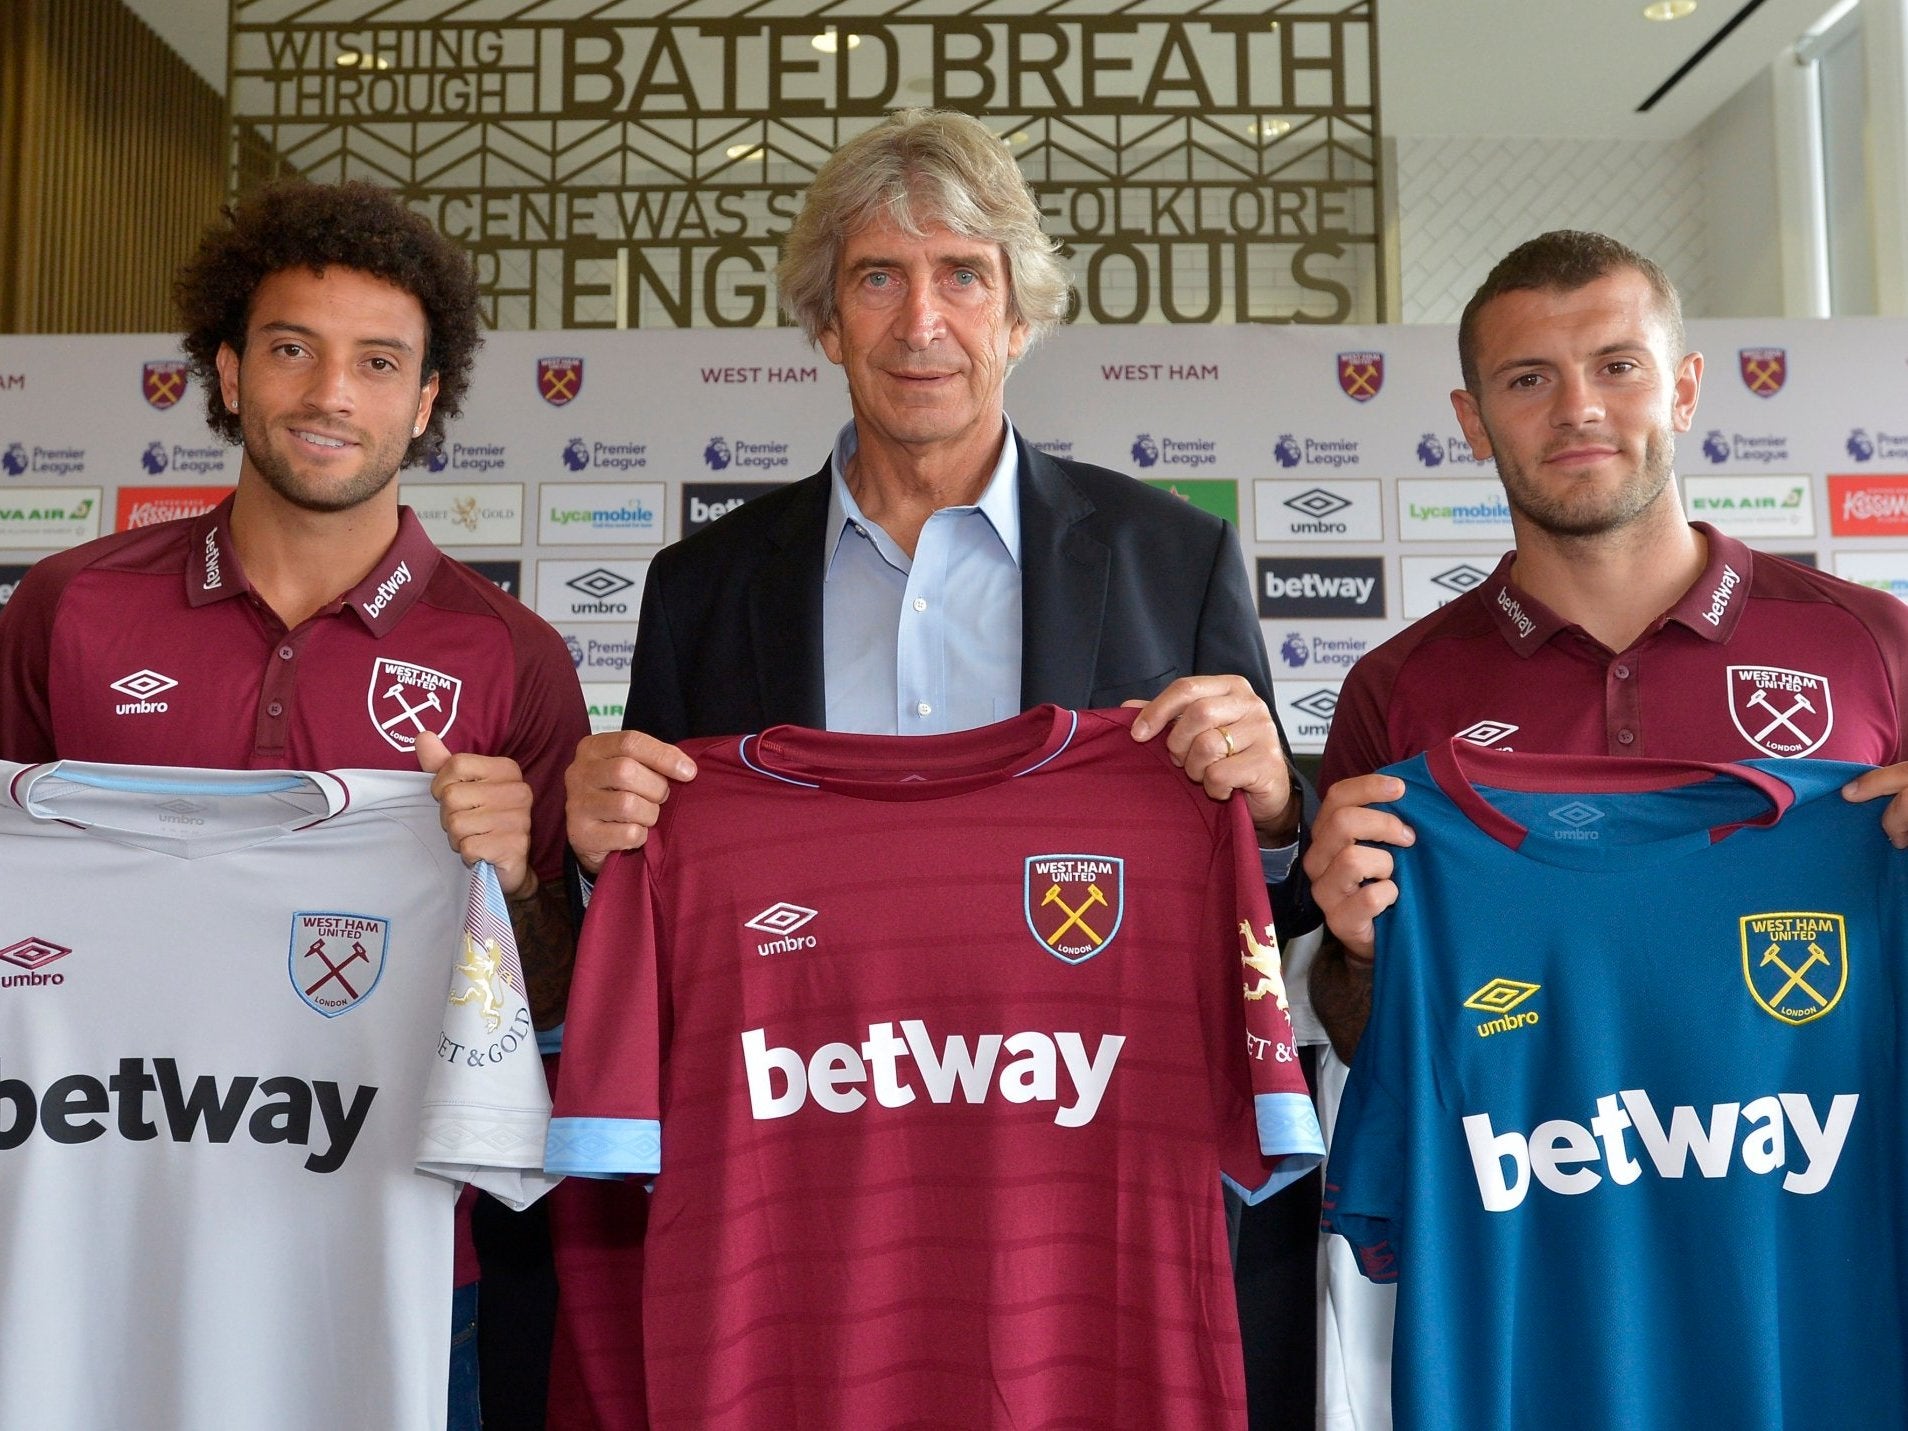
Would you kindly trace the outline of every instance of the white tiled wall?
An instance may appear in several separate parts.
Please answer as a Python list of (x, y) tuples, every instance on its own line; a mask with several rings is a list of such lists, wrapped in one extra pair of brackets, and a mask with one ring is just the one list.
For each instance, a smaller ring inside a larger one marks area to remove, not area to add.
[(1661, 263), (1680, 288), (1689, 317), (1708, 313), (1702, 148), (1695, 136), (1668, 143), (1418, 138), (1399, 139), (1397, 146), (1397, 200), (1403, 320), (1412, 323), (1456, 322), (1467, 299), (1496, 259), (1525, 239), (1554, 228), (1592, 228), (1608, 233)]

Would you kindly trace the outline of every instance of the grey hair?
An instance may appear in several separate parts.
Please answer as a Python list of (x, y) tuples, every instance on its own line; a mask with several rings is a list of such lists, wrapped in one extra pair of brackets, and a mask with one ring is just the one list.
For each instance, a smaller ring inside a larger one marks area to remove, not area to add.
[(1054, 241), (1042, 231), (1037, 202), (1005, 142), (977, 119), (953, 110), (902, 109), (843, 145), (825, 162), (807, 191), (803, 207), (786, 238), (775, 276), (782, 305), (813, 343), (836, 319), (836, 273), (845, 238), (881, 218), (913, 237), (935, 223), (961, 235), (999, 245), (1005, 254), (1009, 279), (1009, 316), (1027, 325), (1027, 348), (1066, 316), (1072, 279)]

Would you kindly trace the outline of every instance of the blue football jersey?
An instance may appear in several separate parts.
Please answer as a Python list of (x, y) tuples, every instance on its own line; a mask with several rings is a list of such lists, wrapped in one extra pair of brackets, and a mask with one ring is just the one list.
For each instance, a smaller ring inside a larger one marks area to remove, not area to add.
[(1736, 765), (1501, 754), (1454, 742), (1389, 769), (1408, 789), (1391, 808), (1417, 831), (1417, 844), (1396, 851), (1399, 904), (1381, 918), (1372, 1018), (1354, 1063), (1327, 1166), (1326, 1226), (1350, 1239), (1368, 1276), (1399, 1283), (1393, 1382), (1399, 1427), (1831, 1428), (1908, 1427), (1904, 1369), (1904, 961), (1908, 860), (1880, 831), (1881, 805), (1844, 802), (1838, 789), (1864, 767), (1835, 762), (1759, 761)]

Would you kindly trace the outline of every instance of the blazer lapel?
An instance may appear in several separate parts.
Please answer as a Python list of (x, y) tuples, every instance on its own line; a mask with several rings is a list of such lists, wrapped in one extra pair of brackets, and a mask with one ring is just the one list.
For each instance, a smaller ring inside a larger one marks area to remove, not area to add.
[(762, 727), (786, 723), (821, 728), (825, 720), (822, 576), (830, 477), (828, 466), (802, 483), (807, 490), (792, 504), (773, 536), (774, 547), (751, 580), (749, 614)]
[(1080, 526), (1096, 509), (1054, 461), (1016, 435), (1019, 446), (1023, 624), (1022, 709), (1048, 701), (1071, 708), (1083, 707), (1090, 697), (1102, 631), (1110, 557), (1107, 547)]

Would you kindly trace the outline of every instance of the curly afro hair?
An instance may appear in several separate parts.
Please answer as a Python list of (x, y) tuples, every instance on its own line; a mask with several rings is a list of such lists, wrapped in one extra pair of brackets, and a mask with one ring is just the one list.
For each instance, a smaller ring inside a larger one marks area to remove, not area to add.
[(428, 339), (421, 381), (436, 373), (440, 387), (426, 429), (408, 446), (403, 465), (418, 464), (443, 440), (445, 423), (460, 414), (476, 352), (482, 343), (476, 281), (469, 258), (424, 217), (405, 206), (394, 192), (361, 181), (329, 186), (295, 178), (266, 185), (222, 211), (224, 220), (207, 231), (197, 253), (181, 270), (174, 286), (190, 369), (206, 394), (208, 424), (229, 443), (241, 442), (240, 422), (223, 402), (215, 358), (222, 344), (243, 355), (252, 298), (260, 283), (274, 273), (301, 266), (318, 272), (334, 265), (370, 274), (402, 289), (421, 303), (427, 322)]

